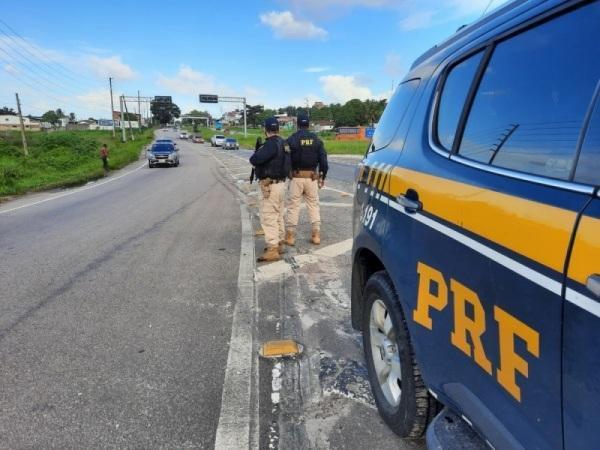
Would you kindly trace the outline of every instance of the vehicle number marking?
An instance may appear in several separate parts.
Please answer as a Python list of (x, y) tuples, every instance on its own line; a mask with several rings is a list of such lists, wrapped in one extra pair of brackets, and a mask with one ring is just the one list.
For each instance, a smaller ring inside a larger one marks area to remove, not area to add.
[(370, 205), (365, 208), (366, 205), (363, 205), (361, 215), (360, 221), (362, 222), (364, 226), (370, 230), (372, 229), (378, 213), (378, 210), (373, 208), (374, 207)]

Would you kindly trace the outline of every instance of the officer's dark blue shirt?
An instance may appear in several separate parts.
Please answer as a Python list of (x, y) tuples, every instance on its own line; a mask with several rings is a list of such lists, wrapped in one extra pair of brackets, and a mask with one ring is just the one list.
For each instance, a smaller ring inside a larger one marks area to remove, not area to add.
[(281, 173), (284, 166), (283, 158), (288, 157), (283, 150), (284, 140), (279, 136), (275, 135), (267, 138), (264, 143), (250, 158), (250, 162), (255, 168), (256, 175), (258, 179), (270, 178), (275, 179), (282, 179), (286, 178), (286, 175)]
[(317, 135), (305, 129), (300, 129), (288, 138), (287, 142), (291, 150), (292, 170), (316, 170), (318, 166), (320, 172), (325, 176), (328, 171), (327, 155), (323, 144)]

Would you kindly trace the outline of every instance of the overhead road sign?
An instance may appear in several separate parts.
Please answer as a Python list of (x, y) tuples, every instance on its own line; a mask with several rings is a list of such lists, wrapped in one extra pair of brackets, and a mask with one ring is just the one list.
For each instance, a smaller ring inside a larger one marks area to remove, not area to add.
[(216, 95), (201, 94), (200, 93), (199, 98), (200, 103), (218, 103), (219, 101), (219, 97)]

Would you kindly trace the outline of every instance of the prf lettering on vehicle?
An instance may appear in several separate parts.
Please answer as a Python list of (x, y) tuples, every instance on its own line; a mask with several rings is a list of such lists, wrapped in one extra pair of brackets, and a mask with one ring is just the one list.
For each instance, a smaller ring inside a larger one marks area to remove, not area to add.
[[(458, 281), (451, 278), (448, 283), (443, 274), (438, 270), (419, 261), (417, 268), (419, 278), (417, 304), (412, 316), (414, 321), (429, 330), (433, 330), (434, 322), (430, 314), (432, 310), (443, 311), (448, 305), (450, 296), (453, 300), (453, 310), (454, 322), (453, 330), (450, 334), (450, 342), (483, 369), (489, 376), (494, 376), (492, 362), (487, 356), (481, 339), (486, 330), (487, 317), (483, 306), (477, 293)], [(495, 373), (496, 380), (504, 389), (518, 401), (521, 402), (521, 390), (516, 381), (516, 371), (528, 379), (528, 360), (515, 352), (515, 338), (520, 338), (525, 342), (527, 350), (531, 356), (539, 358), (540, 340), (539, 333), (503, 309), (495, 305), (493, 315), (498, 325), (498, 337), (499, 361)], [(469, 307), (470, 313), (466, 313)], [(466, 339), (468, 334), (470, 341)]]

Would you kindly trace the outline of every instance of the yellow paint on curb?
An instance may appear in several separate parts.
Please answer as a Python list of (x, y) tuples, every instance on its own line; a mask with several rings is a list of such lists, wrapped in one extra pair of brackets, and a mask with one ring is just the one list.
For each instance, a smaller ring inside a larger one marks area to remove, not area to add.
[(268, 341), (262, 344), (259, 351), (260, 356), (267, 358), (274, 358), (295, 356), (299, 355), (302, 351), (302, 346), (296, 342), (292, 340), (274, 340), (272, 341)]

